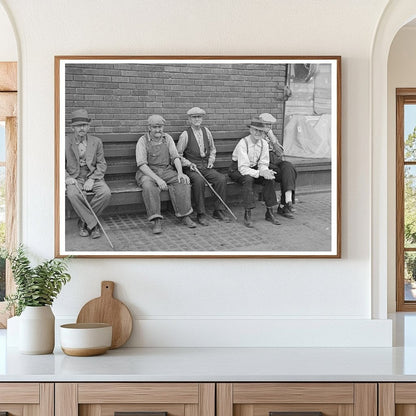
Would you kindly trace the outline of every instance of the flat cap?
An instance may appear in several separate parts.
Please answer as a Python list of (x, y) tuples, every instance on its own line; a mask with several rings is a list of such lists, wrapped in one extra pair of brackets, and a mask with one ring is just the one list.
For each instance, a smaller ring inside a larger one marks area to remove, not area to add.
[(86, 124), (90, 123), (91, 119), (89, 117), (87, 110), (83, 109), (77, 109), (79, 110), (74, 110), (71, 115), (71, 125), (74, 126), (79, 125)]
[(149, 116), (147, 121), (148, 125), (164, 125), (166, 122), (164, 118), (160, 115), (155, 114), (150, 116)]
[(267, 132), (269, 129), (264, 126), (264, 122), (259, 118), (257, 117), (255, 117), (251, 119), (250, 124), (247, 125), (247, 126), (258, 130)]
[(270, 124), (278, 122), (277, 121), (277, 119), (269, 113), (263, 113), (259, 115), (259, 118), (265, 123), (270, 123)]
[(187, 115), (191, 116), (194, 115), (204, 115), (206, 114), (205, 110), (202, 109), (198, 107), (193, 107), (187, 111)]

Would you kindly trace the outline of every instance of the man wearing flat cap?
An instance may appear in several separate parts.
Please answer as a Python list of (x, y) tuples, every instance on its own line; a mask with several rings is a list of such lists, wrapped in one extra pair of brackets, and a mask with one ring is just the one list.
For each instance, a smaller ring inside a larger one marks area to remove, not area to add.
[(262, 113), (259, 117), (263, 122), (265, 126), (268, 130), (265, 138), (269, 145), (270, 169), (276, 172), (275, 181), (280, 183), (281, 191), (281, 197), (277, 212), (281, 215), (287, 218), (293, 219), (295, 211), (293, 207), (295, 194), (297, 173), (295, 168), (291, 162), (283, 160), (284, 149), (272, 131), (272, 125), (278, 121), (269, 113)]
[[(209, 129), (201, 125), (206, 112), (202, 109), (198, 107), (194, 107), (187, 111), (188, 119), (190, 127), (181, 133), (177, 146), (178, 152), (181, 157), (182, 163), (184, 170), (191, 180), (192, 188), (192, 194), (197, 214), (197, 220), (201, 225), (205, 226), (209, 225), (206, 214), (205, 201), (205, 182), (204, 177), (211, 183), (214, 189), (223, 200), (226, 201), (226, 176), (220, 173), (213, 168), (215, 162), (216, 150), (212, 134)], [(214, 208), (213, 217), (226, 222), (230, 221), (224, 211), (223, 206), (220, 200), (216, 198)]]
[(229, 175), (232, 180), (242, 185), (242, 191), (243, 205), (245, 209), (244, 219), (244, 223), (248, 228), (253, 228), (253, 222), (251, 216), (251, 211), (255, 206), (255, 199), (253, 187), (254, 183), (263, 185), (263, 198), (265, 202), (266, 208), (265, 220), (270, 222), (275, 225), (280, 225), (279, 221), (274, 216), (272, 210), (277, 204), (274, 179), (276, 174), (269, 167), (269, 148), (265, 137), (267, 129), (262, 121), (258, 118), (253, 118), (248, 126), (250, 130), (250, 134), (239, 141), (234, 150), (232, 156), (232, 162), (229, 171)]
[(191, 188), (189, 178), (182, 171), (182, 166), (181, 161), (173, 140), (169, 134), (164, 133), (165, 119), (159, 115), (151, 115), (148, 119), (148, 133), (140, 137), (136, 146), (136, 158), (138, 169), (136, 176), (137, 184), (142, 187), (143, 197), (147, 212), (148, 219), (152, 224), (152, 229), (154, 234), (159, 234), (162, 232), (161, 223), (162, 222), (160, 192), (164, 190), (168, 190), (174, 211), (176, 216), (181, 219), (182, 223), (190, 228), (195, 228), (196, 225), (189, 216), (192, 212), (191, 199)]
[(99, 226), (95, 217), (87, 205), (81, 192), (92, 192), (93, 196), (90, 205), (96, 216), (100, 215), (109, 202), (111, 197), (111, 192), (104, 179), (107, 166), (105, 159), (102, 141), (97, 137), (88, 134), (91, 119), (89, 118), (88, 113), (85, 109), (79, 109), (72, 112), (71, 125), (74, 133), (66, 137), (65, 152), (65, 172), (66, 194), (79, 218), (78, 224), (79, 228), (79, 236), (84, 237), (100, 238), (101, 234)]

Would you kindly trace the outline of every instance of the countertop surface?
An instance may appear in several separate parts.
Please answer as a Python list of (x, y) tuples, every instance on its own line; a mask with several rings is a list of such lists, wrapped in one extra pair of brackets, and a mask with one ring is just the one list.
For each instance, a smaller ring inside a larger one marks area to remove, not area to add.
[(330, 381), (416, 381), (416, 348), (394, 347), (396, 348), (120, 348), (95, 357), (73, 357), (65, 355), (61, 350), (56, 348), (54, 354), (44, 355), (22, 355), (16, 349), (6, 348), (1, 356), (0, 367), (0, 381), (81, 382), (121, 381), (126, 382), (229, 382)]

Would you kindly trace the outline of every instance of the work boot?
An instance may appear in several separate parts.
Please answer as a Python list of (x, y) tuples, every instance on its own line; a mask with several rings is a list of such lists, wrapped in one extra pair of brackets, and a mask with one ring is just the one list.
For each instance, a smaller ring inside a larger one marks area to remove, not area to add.
[(79, 231), (79, 235), (82, 237), (88, 237), (89, 235), (89, 231), (88, 231), (86, 223), (80, 219), (78, 222)]
[(245, 210), (244, 219), (244, 225), (249, 228), (253, 228), (254, 226), (254, 225), (251, 219), (251, 209), (247, 209)]
[(202, 213), (201, 214), (197, 214), (197, 220), (200, 225), (207, 226), (209, 225), (209, 222), (207, 221), (206, 214)]
[(101, 234), (100, 229), (98, 225), (98, 223), (91, 231), (91, 238), (96, 239), (101, 237)]
[(280, 223), (273, 214), (272, 209), (273, 208), (267, 208), (265, 216), (265, 220), (270, 222), (275, 225), (280, 225)]
[(292, 219), (294, 218), (293, 211), (294, 210), (290, 208), (289, 203), (288, 204), (284, 204), (282, 207), (280, 204), (277, 210), (278, 214), (279, 214), (287, 218)]
[(218, 219), (222, 221), (227, 222), (227, 223), (231, 221), (229, 217), (227, 216), (223, 210), (215, 210), (213, 213), (213, 218)]
[(182, 218), (182, 223), (188, 227), (189, 228), (195, 228), (196, 226), (195, 222), (193, 222), (191, 218), (188, 216), (186, 216)]
[(152, 230), (153, 234), (160, 234), (162, 231), (161, 223), (161, 219), (159, 218), (155, 218), (157, 219), (152, 220), (153, 224), (152, 226)]
[(288, 209), (292, 214), (296, 213), (296, 209), (294, 207), (292, 202), (288, 202), (287, 204), (286, 202), (286, 205)]

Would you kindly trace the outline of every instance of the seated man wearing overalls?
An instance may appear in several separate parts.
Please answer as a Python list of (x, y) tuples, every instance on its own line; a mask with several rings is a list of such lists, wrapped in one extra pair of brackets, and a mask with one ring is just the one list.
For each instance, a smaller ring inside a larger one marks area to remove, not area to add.
[(142, 187), (143, 198), (147, 212), (148, 218), (152, 223), (153, 234), (159, 234), (162, 232), (161, 225), (161, 205), (160, 192), (164, 190), (168, 190), (175, 214), (188, 228), (195, 228), (196, 224), (191, 220), (189, 216), (192, 212), (191, 199), (191, 187), (189, 177), (182, 173), (182, 168), (181, 161), (172, 137), (164, 132), (165, 119), (159, 115), (153, 115), (148, 118), (148, 133), (140, 137), (136, 146), (136, 158), (138, 169), (136, 176), (136, 180), (139, 186)]

